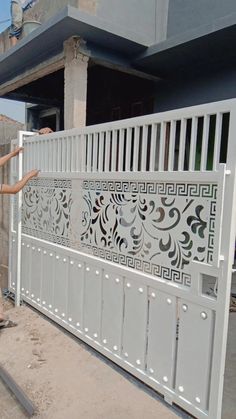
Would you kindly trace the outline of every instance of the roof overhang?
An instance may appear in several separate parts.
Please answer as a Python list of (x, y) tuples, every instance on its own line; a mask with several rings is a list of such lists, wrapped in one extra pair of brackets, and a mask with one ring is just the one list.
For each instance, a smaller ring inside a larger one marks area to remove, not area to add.
[(88, 54), (93, 55), (93, 51), (100, 56), (105, 58), (106, 54), (110, 55), (112, 60), (116, 60), (121, 63), (130, 61), (129, 57), (133, 57), (142, 52), (147, 46), (146, 40), (140, 36), (137, 42), (138, 35), (128, 31), (124, 34), (119, 26), (110, 23), (95, 16), (90, 15), (70, 6), (68, 6), (20, 41), (16, 45), (0, 56), (0, 86), (49, 58), (62, 52), (64, 41), (73, 36), (77, 36), (82, 38), (87, 42), (86, 46)]
[(141, 53), (132, 63), (132, 65), (144, 72), (148, 72), (161, 78), (170, 79), (177, 79), (185, 77), (209, 73), (231, 65), (236, 61), (236, 51), (234, 47), (234, 41), (236, 38), (236, 13), (226, 18), (221, 19), (213, 25), (204, 26), (190, 32), (185, 33), (175, 38), (171, 38), (158, 44), (151, 46)]

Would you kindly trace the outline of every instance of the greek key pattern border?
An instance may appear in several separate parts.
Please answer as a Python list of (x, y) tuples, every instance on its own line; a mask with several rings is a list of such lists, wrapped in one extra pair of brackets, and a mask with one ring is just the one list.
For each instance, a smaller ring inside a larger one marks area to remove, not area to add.
[(31, 179), (28, 183), (28, 186), (39, 187), (55, 188), (72, 189), (72, 180), (70, 179), (65, 179), (41, 178), (33, 178), (35, 179)]
[(155, 264), (136, 258), (124, 255), (119, 254), (115, 252), (112, 252), (106, 249), (97, 248), (97, 247), (86, 244), (82, 244), (81, 248), (86, 248), (96, 257), (130, 268), (137, 270), (162, 279), (183, 285), (189, 287), (191, 286), (191, 275), (187, 273), (174, 269), (168, 267)]
[(88, 180), (84, 180), (82, 186), (84, 190), (90, 190), (105, 191), (117, 193), (125, 192), (134, 193), (157, 194), (161, 195), (178, 196), (200, 197), (205, 198), (217, 199), (217, 184), (212, 183), (208, 184), (204, 183), (200, 183), (158, 182), (153, 182), (145, 181), (147, 182), (135, 181), (118, 181)]

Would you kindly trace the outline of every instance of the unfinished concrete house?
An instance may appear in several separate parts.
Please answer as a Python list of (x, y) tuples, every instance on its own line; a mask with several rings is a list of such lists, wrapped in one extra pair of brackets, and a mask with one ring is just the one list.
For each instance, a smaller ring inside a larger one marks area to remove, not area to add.
[[(19, 263), (11, 265), (9, 287), (17, 295), (17, 302), (21, 298), (161, 394), (168, 403), (177, 405), (197, 418), (221, 419), (221, 415), (229, 307), (234, 259), (235, 233), (236, 92), (235, 75), (235, 50), (232, 45), (236, 30), (236, 5), (234, 0), (178, 0), (59, 0), (40, 0), (25, 15), (25, 20), (39, 18), (41, 25), (21, 38), (15, 47), (9, 48), (8, 31), (0, 35), (0, 96), (26, 102), (28, 131), (19, 134), (19, 144), (25, 145), (24, 161), (12, 166), (13, 181), (23, 172), (35, 168), (42, 170), (39, 178), (31, 181), (12, 207), (10, 252)], [(47, 125), (57, 132), (44, 136), (36, 136), (32, 131)]]

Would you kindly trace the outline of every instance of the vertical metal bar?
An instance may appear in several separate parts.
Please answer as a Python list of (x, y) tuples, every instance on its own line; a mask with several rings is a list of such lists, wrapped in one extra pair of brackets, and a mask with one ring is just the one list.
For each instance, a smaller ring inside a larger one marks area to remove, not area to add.
[(169, 144), (168, 163), (168, 171), (173, 171), (174, 167), (175, 148), (176, 127), (176, 121), (172, 120), (170, 124), (170, 129)]
[(92, 166), (91, 168), (92, 162), (92, 135), (94, 134), (88, 134), (87, 137), (87, 172), (91, 172), (92, 170)]
[(105, 167), (104, 171), (107, 172), (111, 171), (110, 170), (110, 162), (111, 144), (111, 131), (107, 131), (106, 133), (105, 146)]
[(178, 163), (178, 171), (183, 171), (184, 167), (185, 152), (186, 140), (186, 129), (187, 123), (186, 119), (181, 119), (180, 136), (179, 150)]
[[(20, 306), (20, 302), (21, 282), (21, 253), (22, 249), (21, 245), (22, 237), (22, 222), (21, 218), (22, 202), (22, 191), (18, 192), (17, 213), (18, 218), (17, 227), (17, 278), (16, 289), (15, 304), (18, 308)], [(18, 180), (22, 180), (23, 168), (23, 157), (22, 153), (19, 153), (18, 158)], [(20, 130), (18, 133), (18, 147), (22, 147), (23, 145), (23, 134)]]
[(161, 125), (160, 138), (159, 155), (159, 160), (158, 169), (159, 171), (163, 171), (164, 169), (165, 150), (166, 136), (166, 122), (162, 122)]
[(133, 153), (133, 170), (134, 172), (138, 171), (138, 167), (139, 153), (139, 142), (140, 127), (136, 126), (135, 125), (134, 132), (134, 136)]
[(76, 155), (76, 151), (74, 145), (74, 136), (70, 136), (70, 171), (73, 172), (74, 172), (75, 163)]
[(75, 172), (77, 172), (81, 171), (81, 146), (82, 136), (80, 135), (76, 136), (74, 136), (74, 147), (76, 156), (75, 161)]
[(99, 172), (103, 172), (104, 162), (105, 151), (104, 144), (105, 134), (104, 132), (100, 132), (99, 149), (99, 153), (98, 170)]
[[(150, 153), (149, 160), (150, 158), (149, 171), (151, 172), (155, 171), (156, 161), (156, 150), (157, 132), (157, 124), (152, 124), (151, 129), (151, 138), (150, 149)], [(159, 167), (158, 165), (158, 169), (159, 171)]]
[(222, 113), (217, 113), (216, 116), (216, 124), (215, 135), (214, 148), (213, 165), (213, 169), (214, 171), (218, 170), (220, 162), (220, 155), (221, 143), (222, 125), (222, 121), (223, 117)]
[(61, 148), (61, 141), (60, 137), (56, 139), (56, 158), (57, 156), (56, 165), (56, 172), (60, 172), (61, 170), (61, 150), (60, 152)]
[(59, 140), (56, 138), (57, 139), (53, 139), (49, 140), (50, 147), (49, 149), (51, 154), (49, 157), (50, 170), (51, 172), (55, 171), (59, 171), (58, 151), (58, 146)]
[(65, 143), (66, 139), (67, 138), (63, 137), (61, 139), (61, 171), (64, 172), (66, 171), (66, 141)]
[(200, 170), (203, 171), (207, 169), (207, 161), (208, 149), (209, 131), (209, 127), (210, 115), (204, 115), (203, 136), (202, 140), (201, 159)]
[(111, 165), (111, 170), (112, 172), (116, 171), (117, 153), (117, 148), (118, 136), (118, 132), (117, 130), (113, 130), (112, 135), (112, 148)]
[(81, 171), (84, 172), (85, 172), (86, 162), (86, 139), (85, 134), (81, 134), (83, 135), (79, 136), (79, 139), (78, 139), (80, 143), (81, 151), (80, 159), (81, 163)]
[(125, 167), (126, 171), (130, 171), (131, 169), (131, 146), (132, 132), (132, 128), (130, 127), (127, 128), (126, 143), (126, 150), (125, 163)]
[(93, 172), (97, 172), (98, 169), (97, 165), (98, 157), (98, 133), (94, 133), (93, 140), (93, 169), (92, 167)]
[(144, 125), (143, 128), (142, 143), (142, 147), (141, 164), (141, 171), (146, 171), (147, 165), (147, 149), (148, 131), (148, 125)]
[(66, 166), (66, 172), (70, 172), (71, 170), (71, 136), (67, 136), (66, 143), (67, 149)]
[(125, 131), (124, 129), (120, 129), (119, 134), (119, 154), (118, 167), (118, 171), (121, 172), (123, 171), (124, 157), (125, 159), (124, 152), (124, 135)]
[(196, 153), (197, 135), (198, 119), (197, 117), (193, 117), (192, 119), (191, 132), (190, 148), (189, 165), (189, 171), (194, 171), (195, 169)]

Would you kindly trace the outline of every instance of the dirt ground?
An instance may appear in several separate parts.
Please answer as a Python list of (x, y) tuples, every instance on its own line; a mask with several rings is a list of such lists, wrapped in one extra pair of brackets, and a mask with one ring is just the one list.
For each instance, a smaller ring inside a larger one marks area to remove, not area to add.
[[(73, 339), (48, 321), (26, 306), (14, 310), (8, 301), (5, 306), (11, 319), (18, 323), (18, 327), (6, 329), (0, 332), (0, 362), (14, 378), (36, 405), (38, 410), (36, 417), (43, 419), (149, 419), (173, 419), (178, 417), (175, 412), (153, 397), (140, 386), (133, 382), (116, 370), (77, 340)], [(26, 416), (22, 412), (4, 392), (0, 384), (0, 419), (22, 419)]]

